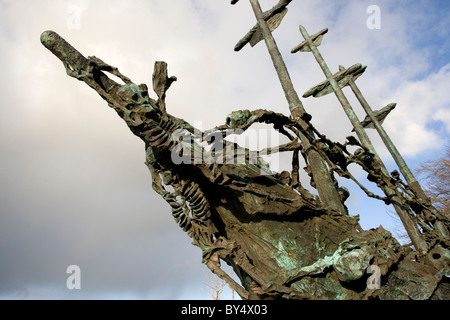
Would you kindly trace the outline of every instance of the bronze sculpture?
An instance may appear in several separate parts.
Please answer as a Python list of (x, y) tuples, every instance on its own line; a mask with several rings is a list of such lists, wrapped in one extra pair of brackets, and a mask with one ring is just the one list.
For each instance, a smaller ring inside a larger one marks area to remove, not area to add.
[[(291, 117), (261, 109), (235, 111), (228, 116), (224, 125), (202, 132), (183, 120), (170, 115), (166, 109), (165, 99), (167, 91), (176, 78), (168, 76), (167, 63), (156, 61), (153, 76), (153, 89), (158, 99), (152, 99), (145, 84), (136, 84), (113, 67), (95, 57), (85, 57), (54, 32), (46, 31), (41, 36), (41, 42), (62, 61), (68, 75), (84, 82), (100, 94), (127, 124), (133, 133), (145, 142), (147, 165), (152, 175), (153, 187), (170, 205), (174, 219), (202, 251), (203, 261), (211, 271), (223, 279), (244, 299), (365, 299), (377, 297), (383, 299), (446, 299), (450, 298), (449, 269), (449, 219), (434, 208), (418, 186), (400, 169), (406, 180), (402, 181), (398, 172), (388, 173), (365, 134), (363, 126), (356, 117), (340, 88), (348, 84), (356, 91), (354, 81), (365, 69), (360, 64), (332, 75), (317, 50), (326, 31), (322, 31), (312, 37), (301, 27), (305, 41), (293, 51), (312, 51), (322, 66), (327, 78), (322, 90), (329, 84), (329, 92), (335, 92), (354, 126), (359, 138), (349, 136), (345, 143), (334, 142), (317, 131), (296, 93), (271, 32), (281, 21), (291, 0), (283, 0), (265, 14), (261, 10), (257, 0), (250, 0), (258, 23), (236, 46), (237, 51), (247, 43), (254, 45), (264, 38), (277, 71), (291, 111)], [(344, 201), (348, 195), (337, 183), (334, 174), (354, 181), (369, 196), (394, 205), (415, 247), (403, 246), (384, 228), (363, 231), (358, 223), (358, 216), (349, 216)], [(289, 151), (293, 153), (291, 172), (272, 173), (253, 151), (226, 143), (225, 138), (229, 132), (243, 132), (256, 122), (270, 123), (291, 142), (261, 153)], [(384, 197), (373, 194), (354, 178), (347, 168), (353, 162), (368, 173), (368, 178), (384, 192)], [(319, 197), (314, 196), (302, 186), (299, 176), (299, 155), (305, 159), (312, 186), (318, 190)], [(367, 286), (364, 276), (372, 264), (380, 268), (382, 286), (377, 289)], [(221, 261), (231, 265), (240, 280), (240, 285), (222, 270)], [(203, 139), (216, 147), (210, 152), (198, 140)], [(123, 84), (110, 80), (106, 72), (119, 77)], [(381, 125), (369, 111), (368, 116), (376, 128)], [(347, 150), (349, 145), (359, 147), (353, 154)]]

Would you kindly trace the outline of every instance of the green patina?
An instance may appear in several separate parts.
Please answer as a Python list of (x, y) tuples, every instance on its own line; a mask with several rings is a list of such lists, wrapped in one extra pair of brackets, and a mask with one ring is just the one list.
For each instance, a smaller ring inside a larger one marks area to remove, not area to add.
[[(150, 99), (146, 85), (136, 85), (114, 67), (93, 56), (86, 58), (55, 32), (47, 31), (41, 35), (41, 42), (62, 61), (68, 75), (84, 82), (92, 88), (117, 111), (135, 135), (143, 140), (147, 149), (147, 165), (152, 176), (153, 189), (169, 203), (176, 222), (203, 251), (203, 261), (212, 272), (222, 278), (244, 299), (316, 298), (321, 299), (352, 299), (367, 298), (374, 293), (363, 286), (362, 276), (369, 263), (378, 263), (387, 281), (378, 294), (383, 298), (427, 298), (449, 299), (448, 282), (441, 281), (444, 274), (449, 274), (448, 228), (450, 220), (437, 211), (415, 185), (416, 181), (404, 183), (399, 176), (387, 172), (340, 86), (353, 82), (359, 71), (341, 81), (332, 74), (317, 49), (320, 43), (301, 26), (301, 33), (325, 73), (329, 87), (328, 92), (334, 92), (352, 122), (359, 140), (351, 135), (344, 144), (330, 140), (314, 127), (295, 90), (284, 62), (271, 32), (286, 13), (286, 6), (293, 0), (280, 0), (276, 6), (263, 13), (257, 0), (250, 0), (258, 23), (243, 40), (253, 45), (264, 38), (291, 111), (290, 117), (263, 109), (238, 111), (230, 114), (225, 124), (214, 129), (225, 139), (228, 131), (237, 134), (237, 129), (246, 130), (255, 122), (270, 124), (291, 141), (275, 148), (292, 153), (292, 172), (269, 173), (264, 163), (234, 163), (203, 163), (203, 147), (196, 139), (192, 148), (191, 139), (196, 129), (186, 122), (167, 113), (165, 102), (166, 92), (176, 77), (168, 77), (167, 64), (161, 61), (156, 62), (152, 79), (157, 100)], [(339, 191), (335, 175), (354, 181), (368, 196), (394, 205), (414, 245), (415, 261), (407, 257), (413, 249), (403, 248), (392, 235), (381, 228), (363, 231), (355, 219), (350, 218), (343, 201), (349, 196)], [(188, 141), (181, 141), (190, 156), (194, 153), (195, 161), (177, 163), (169, 156), (177, 146), (177, 131), (183, 128), (189, 130)], [(383, 198), (369, 191), (346, 170), (350, 164), (358, 165), (384, 193)], [(311, 186), (317, 190), (319, 197), (308, 196), (300, 180), (301, 173), (310, 175)], [(237, 283), (226, 274), (220, 264), (221, 260), (231, 264), (242, 284)], [(117, 84), (106, 73), (118, 76), (125, 84)], [(175, 190), (168, 196), (164, 191), (166, 182)], [(301, 155), (306, 165), (304, 172), (300, 168)], [(247, 157), (252, 151), (247, 148), (241, 148)], [(352, 154), (346, 146), (358, 146)], [(237, 160), (234, 152), (229, 155), (230, 160)], [(368, 107), (358, 91), (357, 97)], [(185, 200), (181, 203), (175, 198), (179, 196)]]

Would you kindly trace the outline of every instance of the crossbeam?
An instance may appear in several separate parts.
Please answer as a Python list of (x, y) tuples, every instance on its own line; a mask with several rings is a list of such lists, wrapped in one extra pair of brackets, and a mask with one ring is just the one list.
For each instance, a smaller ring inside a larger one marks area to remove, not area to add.
[[(342, 90), (341, 85), (346, 85), (350, 83), (352, 73), (351, 72), (344, 82), (339, 83), (337, 76), (345, 75), (345, 71), (342, 70), (335, 75), (332, 74), (330, 70), (312, 38), (301, 24), (299, 28), (305, 42), (304, 46), (307, 44), (326, 77), (326, 82), (335, 94), (354, 128), (355, 131), (362, 145), (373, 154), (375, 158), (380, 165), (380, 169), (383, 174), (387, 176), (390, 176), (387, 169), (378, 155), (371, 141), (345, 95)], [(393, 200), (392, 203), (414, 245), (420, 252), (425, 253), (427, 250), (427, 245), (420, 232), (417, 225), (412, 219), (409, 210), (402, 205), (396, 192), (387, 187), (381, 187), (387, 196)], [(358, 75), (362, 72), (355, 71)], [(327, 85), (322, 87), (326, 89)], [(298, 46), (293, 49), (300, 47)]]
[(257, 25), (260, 30), (267, 47), (288, 103), (292, 118), (311, 136), (309, 138), (299, 131), (297, 135), (307, 153), (308, 160), (313, 178), (321, 200), (325, 206), (342, 214), (346, 214), (347, 212), (341, 201), (341, 199), (332, 177), (324, 160), (317, 151), (313, 149), (309, 139), (314, 137), (314, 133), (308, 122), (310, 118), (298, 96), (292, 82), (286, 66), (270, 29), (266, 18), (272, 14), (286, 9), (286, 6), (293, 0), (280, 0), (276, 6), (267, 12), (263, 13), (258, 0), (250, 0), (251, 5), (257, 21)]
[[(267, 24), (271, 33), (280, 25), (282, 20), (288, 11), (287, 6), (292, 0), (280, 0), (273, 8), (263, 13), (262, 14), (263, 19)], [(253, 47), (258, 43), (264, 39), (261, 28), (258, 23), (253, 27), (252, 27), (248, 33), (236, 44), (234, 50), (237, 52), (241, 50), (245, 45), (249, 43)]]
[[(417, 180), (407, 165), (404, 159), (387, 133), (382, 125), (384, 119), (390, 111), (394, 108), (396, 104), (391, 104), (379, 111), (385, 111), (376, 113), (372, 109), (355, 82), (356, 78), (350, 77), (348, 84), (360, 103), (367, 115), (367, 127), (371, 126), (376, 129), (386, 147), (394, 160), (405, 179), (409, 187), (413, 190), (423, 203), (430, 205), (431, 203), (430, 199), (425, 193)], [(443, 225), (441, 221), (436, 221), (435, 226), (438, 233), (448, 239), (449, 235), (447, 228)], [(340, 72), (345, 70), (341, 65)], [(362, 123), (363, 127), (364, 123)]]

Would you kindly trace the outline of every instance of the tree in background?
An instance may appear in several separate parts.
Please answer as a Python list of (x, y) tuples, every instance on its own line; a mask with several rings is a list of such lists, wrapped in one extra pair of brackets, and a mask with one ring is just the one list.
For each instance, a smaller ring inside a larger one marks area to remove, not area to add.
[(418, 175), (425, 181), (424, 190), (431, 200), (437, 209), (441, 210), (446, 216), (450, 216), (450, 147), (448, 147), (442, 158), (425, 162), (417, 169)]
[[(207, 285), (209, 289), (208, 288), (208, 293), (214, 301), (215, 300), (221, 300), (220, 294), (221, 295), (222, 294), (224, 289), (227, 285), (227, 283), (223, 280), (218, 277), (207, 277), (208, 281)], [(235, 300), (234, 292), (233, 288), (229, 287), (231, 291), (231, 300)], [(232, 278), (232, 268), (230, 268), (230, 272), (229, 274)]]
[(226, 285), (225, 281), (224, 281), (217, 277), (211, 278), (208, 277), (208, 279), (209, 283), (207, 285), (209, 288), (208, 292), (212, 299), (215, 300), (220, 300), (220, 295), (223, 291), (223, 290)]

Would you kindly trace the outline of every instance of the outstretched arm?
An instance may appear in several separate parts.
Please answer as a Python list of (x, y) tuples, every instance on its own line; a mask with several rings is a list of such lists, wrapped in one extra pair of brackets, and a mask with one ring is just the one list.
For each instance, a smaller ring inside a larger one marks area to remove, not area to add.
[[(96, 67), (95, 63), (101, 61), (100, 59), (96, 60), (90, 60), (85, 57), (54, 31), (44, 31), (41, 35), (40, 39), (43, 45), (53, 53), (57, 57), (60, 59), (64, 66), (68, 75), (77, 79), (83, 81), (99, 93), (108, 103), (112, 103), (111, 98), (121, 86), (106, 75), (100, 68)], [(107, 65), (103, 62), (104, 66), (103, 70), (108, 71), (105, 67)], [(110, 67), (112, 71), (114, 68)], [(118, 71), (117, 68), (114, 69)]]

